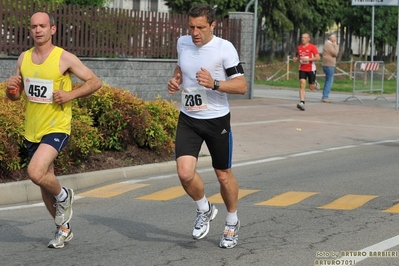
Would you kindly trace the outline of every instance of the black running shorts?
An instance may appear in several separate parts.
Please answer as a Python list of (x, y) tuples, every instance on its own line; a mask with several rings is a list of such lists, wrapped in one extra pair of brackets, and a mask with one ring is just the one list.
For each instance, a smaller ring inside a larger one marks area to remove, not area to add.
[(59, 152), (67, 145), (69, 139), (69, 135), (65, 133), (50, 133), (50, 134), (43, 136), (40, 143), (34, 143), (27, 140), (25, 140), (27, 147), (28, 155), (31, 159), (32, 158), (37, 149), (42, 142), (51, 146)]
[(181, 112), (180, 113), (177, 128), (175, 146), (175, 158), (185, 155), (190, 155), (198, 159), (199, 153), (203, 142), (205, 142), (211, 155), (213, 168), (222, 170), (231, 168), (232, 160), (232, 151), (233, 145), (230, 121), (230, 113), (222, 117), (211, 119), (198, 119), (192, 118)]
[(316, 71), (312, 71), (306, 72), (308, 71), (301, 71), (300, 69), (299, 74), (299, 79), (306, 79), (304, 80), (308, 79), (309, 83), (310, 84), (314, 84), (316, 81)]

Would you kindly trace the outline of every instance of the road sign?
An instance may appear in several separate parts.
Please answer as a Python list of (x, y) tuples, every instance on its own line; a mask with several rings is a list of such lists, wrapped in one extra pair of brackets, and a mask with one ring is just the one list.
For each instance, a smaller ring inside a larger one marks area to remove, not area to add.
[(352, 6), (398, 6), (398, 0), (352, 0)]
[(375, 71), (379, 69), (379, 63), (377, 62), (368, 62), (364, 63), (361, 63), (360, 70), (363, 71)]

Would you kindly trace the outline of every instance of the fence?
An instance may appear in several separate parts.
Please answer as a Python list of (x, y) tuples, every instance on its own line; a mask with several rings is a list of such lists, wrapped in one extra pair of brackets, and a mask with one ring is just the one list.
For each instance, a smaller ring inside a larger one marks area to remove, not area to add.
[(372, 61), (374, 62), (366, 61), (356, 61), (354, 65), (353, 72), (353, 87), (352, 96), (348, 97), (345, 101), (346, 101), (352, 98), (358, 99), (361, 103), (362, 102), (359, 98), (355, 96), (355, 92), (368, 92), (372, 93), (376, 92), (380, 92), (381, 95), (376, 97), (376, 99), (381, 98), (387, 99), (382, 95), (384, 90), (385, 63), (381, 61)]
[[(8, 55), (18, 55), (33, 45), (33, 41), (29, 36), (29, 20), (31, 15), (38, 10), (51, 13), (56, 20), (57, 31), (53, 38), (53, 44), (64, 48), (80, 57), (112, 57), (135, 58), (177, 58), (176, 43), (179, 36), (189, 34), (188, 17), (185, 15), (121, 9), (93, 7), (72, 5), (63, 5), (41, 1), (21, 0), (0, 0), (0, 17), (2, 29), (0, 41), (0, 53)], [(240, 55), (241, 31), (241, 20), (231, 19), (218, 20), (214, 31), (215, 35), (231, 41)]]
[[(256, 72), (262, 72), (267, 75), (259, 74), (257, 78), (261, 80), (271, 81), (286, 80), (298, 80), (299, 63), (292, 63), (293, 59), (288, 56), (285, 61), (279, 61), (268, 64), (260, 64), (256, 65)], [(353, 60), (348, 61), (343, 61), (337, 62), (334, 75), (335, 79), (352, 79), (352, 74)], [(322, 62), (316, 62), (317, 68), (317, 77), (324, 77), (325, 75), (322, 69)]]
[[(145, 100), (155, 100), (159, 95), (164, 99), (172, 99), (179, 102), (182, 99), (175, 95), (170, 95), (167, 91), (165, 85), (170, 78), (176, 65), (177, 59), (126, 58), (81, 58), (82, 62), (95, 72), (102, 81), (115, 87), (126, 89)], [(248, 62), (252, 61), (253, 31), (254, 14), (247, 12), (230, 12), (229, 16), (243, 22), (241, 23), (246, 26), (240, 30), (242, 35), (240, 38), (241, 42), (241, 50), (240, 59), (243, 64), (245, 75), (249, 77), (252, 75), (252, 67)], [(14, 74), (18, 56), (0, 56), (0, 81), (4, 81)], [(228, 95), (229, 99), (251, 99), (251, 89), (244, 95), (235, 94)], [(251, 84), (248, 85), (250, 89)]]
[[(267, 75), (262, 75), (258, 74), (258, 79), (263, 80), (269, 81), (288, 80), (298, 80), (298, 75), (299, 63), (293, 63), (291, 58), (288, 56), (285, 61), (278, 61), (268, 64), (260, 64), (256, 65), (257, 72), (261, 72)], [(334, 75), (334, 80), (353, 80), (354, 76), (354, 67), (355, 61), (352, 57), (350, 61), (341, 61), (337, 62)], [(381, 66), (384, 70), (384, 80), (392, 80), (396, 79), (396, 63), (389, 63)], [(322, 69), (322, 62), (316, 62), (317, 68), (317, 77), (324, 78), (325, 76)]]

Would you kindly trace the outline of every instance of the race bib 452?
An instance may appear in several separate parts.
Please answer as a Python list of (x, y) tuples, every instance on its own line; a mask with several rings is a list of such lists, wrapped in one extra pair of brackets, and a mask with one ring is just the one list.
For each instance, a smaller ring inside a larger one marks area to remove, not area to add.
[(25, 78), (24, 83), (25, 92), (28, 100), (32, 102), (41, 103), (52, 103), (53, 87), (54, 87), (53, 82), (52, 80), (48, 80), (35, 78)]

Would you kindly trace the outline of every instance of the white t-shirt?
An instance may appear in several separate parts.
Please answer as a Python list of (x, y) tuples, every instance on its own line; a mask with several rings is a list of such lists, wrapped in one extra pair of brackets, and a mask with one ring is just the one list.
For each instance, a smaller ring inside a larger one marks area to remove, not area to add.
[[(179, 37), (177, 44), (178, 60), (178, 66), (181, 68), (183, 81), (182, 86), (182, 104), (181, 111), (191, 117), (199, 119), (208, 119), (221, 117), (229, 113), (229, 106), (226, 93), (217, 91), (210, 88), (205, 88), (199, 85), (195, 74), (200, 71), (201, 67), (207, 69), (211, 74), (212, 78), (223, 81), (228, 78), (224, 70), (238, 65), (240, 61), (236, 50), (232, 43), (219, 37), (213, 36), (212, 40), (203, 46), (197, 46), (193, 43), (191, 35)], [(243, 74), (234, 74), (230, 79)]]

